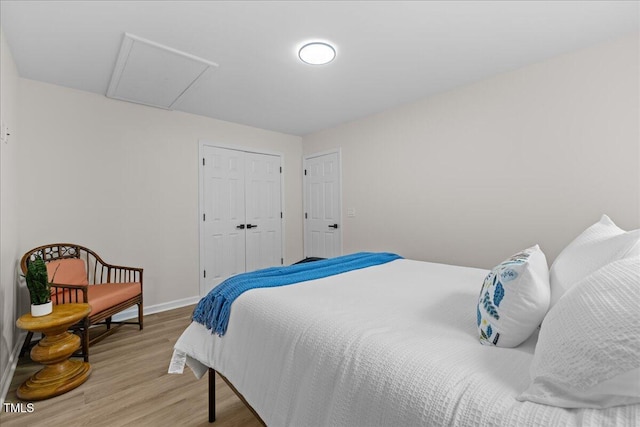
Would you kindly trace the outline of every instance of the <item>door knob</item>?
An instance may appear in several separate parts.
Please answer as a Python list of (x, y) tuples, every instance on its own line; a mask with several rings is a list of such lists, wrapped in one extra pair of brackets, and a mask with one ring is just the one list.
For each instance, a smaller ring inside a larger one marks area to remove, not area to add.
[(245, 228), (245, 224), (241, 224), (235, 227), (238, 229), (243, 229)]
[(336, 229), (338, 228), (338, 224), (334, 224), (332, 225), (328, 225), (328, 227)]
[(257, 228), (259, 226), (257, 225), (247, 224), (246, 228), (249, 229), (253, 228)]

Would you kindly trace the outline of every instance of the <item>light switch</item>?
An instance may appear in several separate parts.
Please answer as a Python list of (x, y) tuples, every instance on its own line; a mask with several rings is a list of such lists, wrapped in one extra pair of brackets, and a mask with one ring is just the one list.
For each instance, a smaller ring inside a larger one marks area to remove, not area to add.
[(356, 216), (355, 208), (347, 208), (347, 217), (352, 218)]

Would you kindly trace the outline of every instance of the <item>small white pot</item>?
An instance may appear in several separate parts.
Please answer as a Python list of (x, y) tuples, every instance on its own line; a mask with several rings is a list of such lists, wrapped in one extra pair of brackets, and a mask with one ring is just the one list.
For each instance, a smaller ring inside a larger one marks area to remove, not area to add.
[(31, 304), (31, 314), (33, 317), (37, 317), (47, 315), (51, 313), (52, 313), (52, 307), (53, 305), (51, 301), (47, 302), (49, 303), (41, 304), (37, 305)]

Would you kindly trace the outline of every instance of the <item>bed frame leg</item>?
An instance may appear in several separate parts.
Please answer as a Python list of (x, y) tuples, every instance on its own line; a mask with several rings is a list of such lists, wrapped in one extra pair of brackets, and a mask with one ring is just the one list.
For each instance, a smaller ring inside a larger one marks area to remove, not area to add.
[(215, 422), (215, 370), (209, 367), (208, 372), (208, 415), (209, 424)]

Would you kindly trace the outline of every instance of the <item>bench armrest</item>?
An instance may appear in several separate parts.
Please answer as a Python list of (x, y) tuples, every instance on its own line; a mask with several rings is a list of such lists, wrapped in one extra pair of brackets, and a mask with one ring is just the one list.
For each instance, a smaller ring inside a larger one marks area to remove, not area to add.
[(105, 283), (130, 283), (134, 282), (142, 284), (143, 278), (143, 269), (134, 267), (121, 266), (110, 264), (105, 263), (104, 266), (107, 270), (107, 275)]
[(52, 283), (51, 286), (52, 290), (51, 299), (54, 304), (60, 304), (83, 301), (84, 303), (88, 303), (87, 284), (80, 285)]

